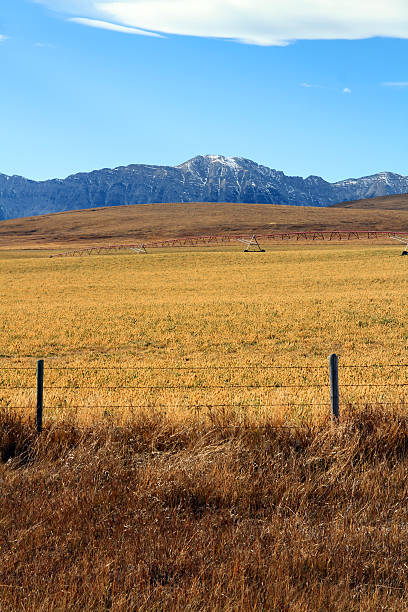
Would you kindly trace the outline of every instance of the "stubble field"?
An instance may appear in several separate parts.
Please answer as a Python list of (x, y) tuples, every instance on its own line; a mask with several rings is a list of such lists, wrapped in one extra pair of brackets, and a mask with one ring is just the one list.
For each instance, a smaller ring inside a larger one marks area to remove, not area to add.
[[(239, 249), (159, 251), (146, 255), (130, 254), (51, 260), (46, 253), (3, 251), (0, 256), (0, 345), (2, 490), (0, 596), (1, 610), (247, 610), (406, 610), (408, 541), (407, 486), (406, 368), (386, 366), (407, 363), (407, 260), (400, 257), (398, 247), (347, 244), (269, 247), (266, 253), (243, 254)], [(341, 423), (333, 427), (329, 421), (328, 356), (334, 351), (340, 356)], [(45, 430), (39, 438), (33, 433), (34, 388), (35, 359), (45, 358)]]

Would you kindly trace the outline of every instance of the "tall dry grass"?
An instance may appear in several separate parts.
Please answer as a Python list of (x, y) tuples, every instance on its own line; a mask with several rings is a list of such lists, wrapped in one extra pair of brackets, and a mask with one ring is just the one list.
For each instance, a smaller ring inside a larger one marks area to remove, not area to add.
[(204, 610), (366, 611), (407, 609), (408, 510), (407, 503), (408, 421), (404, 415), (366, 410), (344, 416), (341, 426), (300, 426), (294, 429), (276, 428), (273, 419), (262, 428), (241, 425), (231, 414), (207, 424), (193, 420), (182, 425), (158, 414), (144, 414), (125, 425), (103, 424), (87, 427), (65, 422), (47, 428), (39, 438), (13, 413), (0, 414), (2, 512), (0, 524), (0, 609), (5, 611), (92, 610)]

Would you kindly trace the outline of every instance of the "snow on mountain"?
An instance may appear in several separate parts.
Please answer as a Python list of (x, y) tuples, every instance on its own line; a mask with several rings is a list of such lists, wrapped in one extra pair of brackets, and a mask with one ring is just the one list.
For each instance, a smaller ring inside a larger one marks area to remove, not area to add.
[(241, 157), (226, 157), (219, 155), (200, 155), (175, 167), (165, 166), (139, 165), (122, 166), (112, 169), (107, 168), (91, 172), (72, 175), (66, 178), (37, 182), (18, 176), (0, 175), (0, 218), (4, 219), (70, 210), (127, 204), (200, 201), (205, 202), (236, 202), (314, 206), (326, 206), (344, 201), (396, 194), (408, 193), (408, 177), (386, 172), (367, 177), (348, 179), (331, 184), (318, 176), (301, 177), (291, 176)]

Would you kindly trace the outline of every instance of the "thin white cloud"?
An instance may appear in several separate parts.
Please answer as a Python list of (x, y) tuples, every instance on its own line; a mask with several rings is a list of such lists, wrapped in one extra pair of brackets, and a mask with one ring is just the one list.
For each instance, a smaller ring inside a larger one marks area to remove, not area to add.
[(2, 42), (6, 42), (4, 41), (8, 40), (8, 37), (4, 35), (0, 35), (0, 43)]
[(328, 87), (323, 85), (315, 84), (311, 84), (307, 82), (304, 82), (300, 84), (301, 87), (309, 89), (331, 89)]
[(132, 34), (148, 36), (162, 38), (160, 34), (143, 30), (137, 28), (129, 27), (108, 22), (104, 21), (87, 18), (71, 18), (70, 21), (83, 25), (92, 27), (97, 28), (119, 32), (128, 34)]
[(407, 82), (403, 81), (399, 82), (386, 82), (381, 84), (385, 87), (390, 87), (403, 88), (408, 87), (408, 80)]
[(244, 43), (262, 45), (285, 45), (295, 40), (345, 39), (353, 40), (379, 36), (383, 37), (408, 38), (408, 0), (321, 0), (93, 0), (34, 0), (54, 9), (83, 19), (98, 20), (120, 26), (162, 33), (237, 40)]
[(299, 84), (301, 87), (309, 89), (313, 89), (326, 90), (336, 92), (340, 92), (340, 91), (345, 94), (351, 94), (351, 89), (347, 87), (342, 89), (338, 89), (337, 87), (331, 87), (323, 85), (315, 84), (311, 84), (307, 82), (303, 82)]
[(54, 45), (50, 43), (37, 42), (33, 44), (34, 47), (41, 48), (55, 48), (55, 45)]

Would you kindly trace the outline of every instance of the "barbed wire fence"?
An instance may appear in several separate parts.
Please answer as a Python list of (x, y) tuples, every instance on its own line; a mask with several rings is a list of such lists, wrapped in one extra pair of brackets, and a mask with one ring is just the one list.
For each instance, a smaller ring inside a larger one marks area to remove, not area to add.
[[(118, 392), (122, 391), (158, 393), (164, 391), (209, 391), (268, 390), (288, 389), (295, 393), (310, 389), (327, 391), (328, 402), (307, 402), (313, 407), (327, 407), (333, 424), (340, 421), (340, 389), (345, 388), (370, 388), (377, 389), (384, 388), (405, 389), (408, 385), (408, 381), (398, 382), (390, 382), (389, 378), (381, 382), (367, 383), (363, 382), (339, 383), (339, 370), (347, 371), (397, 369), (408, 368), (408, 364), (339, 364), (338, 356), (334, 354), (330, 356), (328, 366), (296, 365), (246, 365), (238, 366), (230, 365), (188, 366), (59, 366), (51, 365), (46, 367), (43, 359), (38, 360), (36, 366), (0, 366), (0, 372), (19, 372), (32, 373), (35, 377), (35, 385), (19, 384), (11, 385), (5, 382), (4, 377), (0, 376), (0, 391), (17, 391), (32, 392), (35, 398), (35, 424), (38, 434), (43, 430), (44, 412), (48, 409), (53, 409), (43, 400), (48, 392), (56, 390), (69, 392), (98, 391)], [(271, 384), (252, 383), (248, 384), (172, 384), (142, 385), (124, 384), (120, 385), (92, 384), (44, 384), (45, 372), (120, 372), (205, 372), (246, 371), (258, 371), (312, 372), (319, 371), (325, 375), (325, 382), (306, 384), (282, 384), (275, 382)], [(305, 407), (305, 402), (255, 403), (245, 402), (201, 403), (197, 401), (181, 406), (186, 409), (201, 410), (236, 408), (246, 409), (255, 408), (280, 408)], [(167, 403), (139, 404), (106, 403), (92, 406), (81, 404), (70, 404), (71, 409), (166, 409), (178, 407)], [(16, 404), (7, 402), (8, 409), (29, 409), (29, 405)], [(385, 402), (381, 398), (380, 405), (395, 405), (397, 402)], [(405, 405), (405, 396), (398, 404)]]

